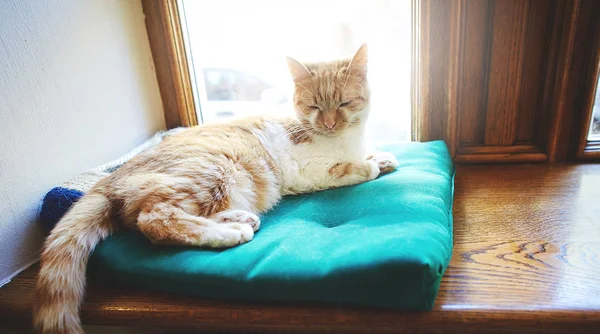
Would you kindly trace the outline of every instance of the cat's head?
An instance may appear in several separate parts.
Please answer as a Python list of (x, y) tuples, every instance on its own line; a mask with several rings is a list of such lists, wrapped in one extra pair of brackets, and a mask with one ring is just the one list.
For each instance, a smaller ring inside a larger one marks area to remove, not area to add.
[(288, 66), (295, 84), (294, 99), (294, 105), (298, 119), (303, 122), (310, 124), (316, 132), (330, 136), (338, 135), (348, 128), (359, 126), (365, 122), (368, 117), (370, 93), (367, 81), (367, 47), (364, 43), (351, 59), (319, 63), (307, 63), (303, 64), (291, 58), (287, 58)]

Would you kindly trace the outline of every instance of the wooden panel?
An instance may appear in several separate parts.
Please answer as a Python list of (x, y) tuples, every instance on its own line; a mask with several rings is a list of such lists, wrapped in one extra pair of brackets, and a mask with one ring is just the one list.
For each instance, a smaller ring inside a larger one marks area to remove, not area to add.
[(557, 83), (560, 79), (560, 69), (564, 64), (562, 60), (565, 54), (563, 47), (569, 39), (569, 33), (572, 28), (571, 22), (574, 20), (572, 13), (577, 5), (577, 2), (569, 2), (562, 0), (552, 2), (553, 12), (550, 16), (550, 21), (551, 27), (549, 31), (548, 49), (546, 63), (544, 64), (545, 72), (539, 86), (543, 89), (541, 101), (541, 112), (538, 111), (538, 116), (536, 120), (535, 133), (535, 142), (548, 153), (549, 161), (552, 162), (552, 157), (553, 153), (550, 147), (554, 148), (555, 143), (549, 143), (551, 128), (555, 118), (559, 116), (555, 112), (555, 98), (561, 94), (557, 89)]
[(197, 125), (198, 123), (187, 59), (179, 17), (179, 13), (176, 0), (163, 0), (159, 1), (149, 0), (142, 0), (143, 12), (146, 17), (146, 26), (164, 108), (166, 124), (168, 128)]
[(500, 161), (504, 163), (540, 162), (543, 162), (547, 160), (547, 155), (542, 151), (538, 145), (528, 144), (524, 144), (520, 145), (516, 145), (506, 146), (502, 145), (494, 146), (468, 145), (464, 145), (460, 147), (454, 159), (455, 163), (495, 163)]
[(537, 143), (536, 132), (536, 120), (549, 117), (548, 111), (541, 108), (542, 102), (543, 92), (541, 83), (545, 82), (546, 66), (548, 59), (548, 49), (551, 38), (539, 38), (543, 36), (551, 36), (551, 19), (554, 8), (555, 2), (544, 0), (531, 0), (529, 4), (527, 23), (527, 30), (525, 38), (524, 53), (521, 82), (519, 94), (519, 103), (516, 124), (517, 129), (516, 138), (516, 142), (524, 142)]
[(537, 145), (524, 145), (502, 146), (491, 146), (469, 145), (464, 145), (459, 148), (458, 154), (504, 154), (527, 153), (543, 153)]
[(488, 91), (485, 136), (484, 144), (489, 145), (512, 145), (516, 138), (516, 122), (520, 89), (525, 29), (529, 1), (517, 0), (502, 0), (494, 2), (494, 22), (492, 38), (492, 50), (490, 62), (489, 84)]
[(477, 164), (484, 163), (488, 164), (501, 163), (514, 163), (537, 162), (543, 162), (547, 161), (547, 155), (544, 153), (528, 153), (524, 152), (506, 153), (491, 153), (487, 154), (478, 152), (471, 154), (457, 154), (454, 158), (454, 162), (460, 164)]
[(556, 46), (564, 52), (558, 52), (555, 79), (552, 88), (548, 94), (548, 101), (546, 105), (552, 111), (553, 115), (548, 125), (547, 148), (550, 162), (565, 160), (568, 156), (571, 134), (574, 118), (574, 105), (575, 97), (579, 89), (580, 70), (575, 69), (580, 65), (582, 52), (573, 52), (573, 50), (581, 50), (582, 44), (581, 29), (578, 29), (578, 24), (581, 20), (581, 7), (582, 1), (575, 0), (567, 3), (572, 5), (564, 5), (564, 13), (557, 13), (557, 19), (561, 23), (559, 32), (562, 37)]
[[(435, 60), (435, 64), (422, 61), (419, 75), (425, 75), (427, 96), (416, 96), (417, 100), (426, 102), (417, 106), (418, 127), (425, 130), (417, 140), (445, 139), (456, 162), (563, 161), (579, 149), (573, 146), (573, 136), (581, 132), (572, 130), (582, 122), (582, 104), (589, 103), (583, 96), (589, 90), (581, 85), (591, 73), (588, 57), (600, 48), (594, 46), (600, 38), (594, 31), (600, 29), (600, 1), (588, 0), (450, 0), (445, 2), (429, 1), (419, 15), (427, 25), (421, 43), (428, 60)], [(484, 149), (467, 153), (461, 147), (474, 145), (481, 147), (513, 147), (512, 151), (491, 153)], [(523, 149), (533, 144), (538, 151), (533, 153)], [(579, 150), (588, 143), (580, 140)]]
[(550, 161), (561, 161), (569, 159), (599, 159), (600, 155), (592, 151), (586, 152), (589, 147), (594, 147), (587, 142), (587, 135), (591, 114), (591, 109), (598, 70), (598, 63), (600, 59), (600, 2), (592, 0), (572, 1), (573, 5), (565, 13), (564, 35), (569, 37), (562, 40), (561, 50), (569, 50), (569, 52), (560, 53), (557, 69), (557, 77), (554, 83), (555, 87), (555, 93), (550, 101), (553, 115), (549, 128), (547, 143)]
[(435, 80), (432, 80), (428, 83), (430, 91), (437, 92), (442, 92), (446, 95), (439, 98), (433, 98), (429, 100), (430, 117), (429, 122), (431, 129), (440, 129), (442, 137), (447, 138), (447, 132), (446, 119), (440, 117), (436, 117), (435, 113), (447, 110), (448, 106), (446, 103), (447, 95), (448, 67), (444, 58), (450, 57), (449, 48), (450, 39), (445, 36), (445, 30), (450, 29), (451, 25), (450, 23), (451, 17), (450, 13), (452, 2), (448, 2), (444, 0), (432, 0), (425, 2), (430, 2), (431, 14), (431, 23), (429, 33), (429, 43), (436, 45), (440, 49), (440, 54), (429, 54), (429, 64), (430, 72), (435, 73)]
[(413, 10), (417, 13), (419, 28), (414, 36), (418, 38), (415, 44), (418, 48), (417, 58), (413, 63), (418, 67), (414, 69), (416, 79), (414, 83), (416, 87), (415, 101), (416, 107), (413, 112), (414, 138), (420, 141), (443, 139), (452, 144), (448, 146), (453, 156), (458, 138), (457, 125), (457, 110), (459, 106), (457, 102), (458, 86), (455, 82), (459, 79), (458, 70), (459, 62), (449, 62), (448, 59), (455, 59), (459, 54), (460, 27), (463, 5), (463, 1), (429, 0), (422, 0), (415, 3)]
[(461, 107), (460, 118), (460, 143), (483, 143), (485, 116), (482, 112), (487, 104), (487, 89), (481, 89), (487, 86), (487, 77), (489, 62), (490, 41), (489, 37), (493, 23), (493, 3), (487, 0), (467, 0), (465, 4), (465, 15), (463, 31), (462, 65), (461, 80), (459, 87), (459, 103)]
[[(600, 208), (597, 204), (600, 189), (594, 181), (600, 179), (600, 165), (535, 165), (511, 166), (457, 166), (454, 214), (454, 249), (450, 265), (443, 278), (434, 309), (430, 312), (402, 312), (397, 310), (352, 307), (340, 304), (241, 302), (215, 300), (147, 291), (124, 287), (111, 287), (97, 283), (90, 284), (82, 310), (83, 323), (90, 325), (125, 325), (152, 328), (164, 327), (169, 334), (193, 327), (197, 332), (240, 333), (446, 333), (600, 333), (600, 224), (589, 217), (600, 217)], [(3, 328), (30, 324), (36, 271), (35, 265), (0, 290), (0, 322)], [(17, 332), (28, 333), (26, 329)]]

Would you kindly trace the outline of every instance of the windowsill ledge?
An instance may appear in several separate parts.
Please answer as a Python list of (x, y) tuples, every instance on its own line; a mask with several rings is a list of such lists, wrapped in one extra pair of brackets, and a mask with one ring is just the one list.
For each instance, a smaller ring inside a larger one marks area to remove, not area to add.
[[(88, 325), (116, 325), (152, 328), (167, 327), (172, 330), (190, 328), (233, 333), (267, 332), (276, 333), (333, 333), (372, 332), (385, 333), (412, 332), (476, 333), (499, 332), (529, 333), (600, 332), (600, 204), (600, 165), (531, 165), (457, 166), (454, 213), (455, 229), (453, 258), (443, 280), (434, 310), (426, 313), (405, 313), (396, 311), (291, 303), (247, 303), (210, 300), (90, 284), (82, 313), (83, 322)], [(0, 290), (0, 324), (26, 325), (30, 323), (35, 277), (38, 268), (35, 264)]]

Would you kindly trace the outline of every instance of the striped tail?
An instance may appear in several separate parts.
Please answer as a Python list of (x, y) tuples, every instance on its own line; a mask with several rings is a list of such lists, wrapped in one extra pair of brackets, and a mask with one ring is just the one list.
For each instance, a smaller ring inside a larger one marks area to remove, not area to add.
[(45, 243), (41, 258), (41, 265), (36, 288), (36, 300), (34, 305), (33, 324), (36, 331), (40, 333), (83, 333), (79, 316), (79, 311), (85, 289), (86, 267), (90, 254), (98, 243), (110, 235), (113, 230), (110, 218), (111, 211), (111, 202), (102, 194), (92, 191), (80, 199), (57, 224), (50, 234)]

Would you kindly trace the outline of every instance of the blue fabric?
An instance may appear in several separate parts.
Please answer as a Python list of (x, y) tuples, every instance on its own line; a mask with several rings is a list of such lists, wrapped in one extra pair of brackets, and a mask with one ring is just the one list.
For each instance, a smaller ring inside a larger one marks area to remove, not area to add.
[(85, 194), (81, 191), (59, 187), (55, 187), (46, 194), (43, 200), (39, 216), (39, 221), (45, 231), (48, 233), (53, 229), (56, 224), (69, 209), (76, 202)]

